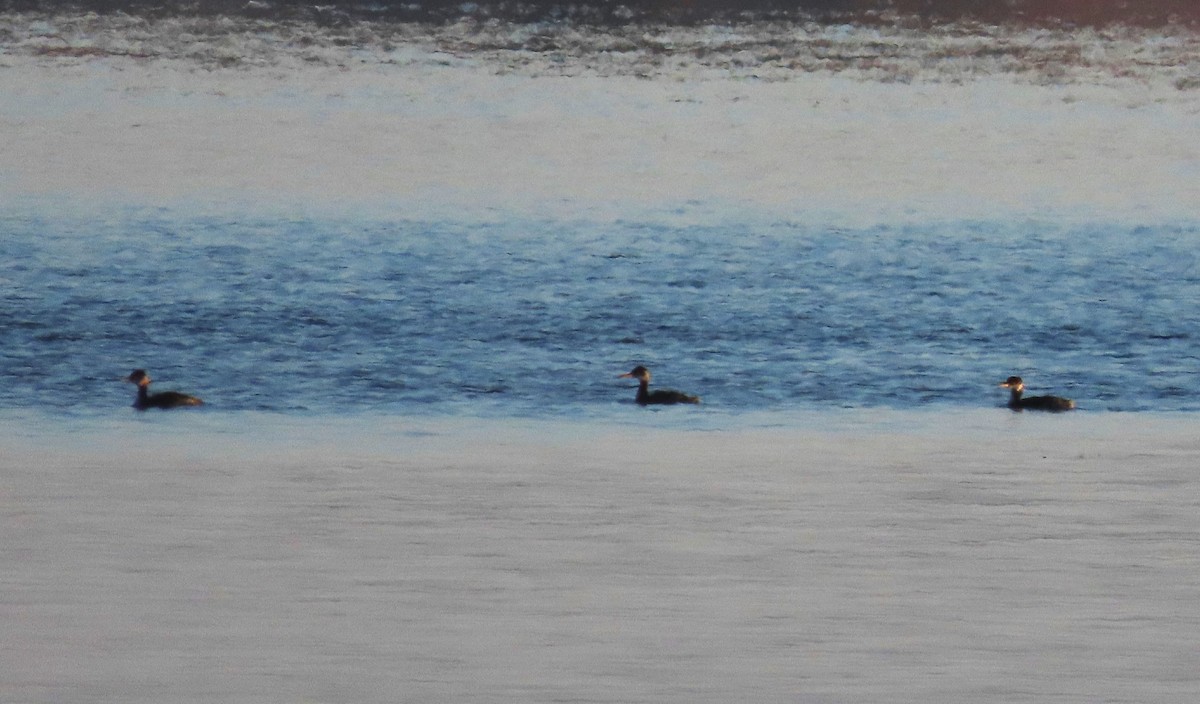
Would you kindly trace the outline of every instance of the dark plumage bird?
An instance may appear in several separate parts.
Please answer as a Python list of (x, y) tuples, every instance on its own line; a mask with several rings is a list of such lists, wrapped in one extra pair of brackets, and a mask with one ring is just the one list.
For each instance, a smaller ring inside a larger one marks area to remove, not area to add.
[(199, 398), (174, 391), (169, 391), (151, 394), (149, 390), (151, 379), (145, 370), (136, 368), (125, 380), (138, 386), (137, 398), (132, 406), (139, 410), (154, 408), (168, 409), (180, 407), (202, 405), (203, 401)]
[(1022, 378), (1015, 376), (1010, 376), (1007, 380), (999, 384), (999, 386), (1009, 388), (1011, 392), (1008, 406), (1014, 410), (1026, 410), (1065, 411), (1074, 409), (1076, 405), (1073, 400), (1049, 395), (1042, 396), (1022, 397), (1025, 387)]
[(647, 368), (639, 365), (629, 372), (621, 375), (617, 378), (633, 378), (639, 380), (639, 385), (635, 400), (639, 405), (658, 404), (675, 404), (682, 403), (697, 404), (701, 402), (699, 397), (672, 390), (661, 390), (649, 391), (648, 387), (651, 376)]

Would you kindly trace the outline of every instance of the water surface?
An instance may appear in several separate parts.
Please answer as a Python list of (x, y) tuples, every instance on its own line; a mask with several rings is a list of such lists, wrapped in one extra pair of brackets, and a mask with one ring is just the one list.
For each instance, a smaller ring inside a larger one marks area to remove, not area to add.
[(109, 412), (129, 404), (133, 389), (118, 380), (135, 367), (146, 367), (160, 384), (203, 396), (210, 409), (337, 413), (377, 410), (396, 413), (601, 416), (623, 412), (634, 391), (615, 376), (640, 363), (652, 368), (656, 383), (703, 395), (705, 406), (729, 411), (839, 408), (986, 407), (1004, 402), (996, 383), (1011, 374), (1023, 375), (1031, 389), (1074, 396), (1082, 409), (1188, 411), (1200, 408), (1195, 341), (1200, 338), (1200, 276), (1195, 257), (1200, 234), (1195, 224), (1103, 225), (978, 221), (835, 229), (807, 222), (758, 221), (676, 226), (649, 221), (409, 222), (208, 218), (138, 212), (95, 221), (48, 217), (10, 217), (0, 221), (0, 347), (11, 382), (0, 388), (0, 408), (42, 406), (76, 412)]

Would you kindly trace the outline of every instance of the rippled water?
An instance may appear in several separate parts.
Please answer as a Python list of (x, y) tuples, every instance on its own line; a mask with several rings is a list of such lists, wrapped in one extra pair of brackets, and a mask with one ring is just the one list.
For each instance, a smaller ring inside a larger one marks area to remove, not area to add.
[[(0, 629), (0, 700), (71, 702), (825, 702), (1194, 702), (1200, 565), (1198, 293), (1195, 150), (1198, 39), (1192, 31), (758, 24), (682, 27), (337, 22), (340, 2), (296, 11), (275, 2), (237, 3), (245, 18), (162, 14), (3, 15), (0, 223)], [(1007, 413), (997, 381), (1020, 373), (1034, 391), (1074, 396), (1082, 411), (1054, 416)], [(202, 410), (136, 414), (126, 374), (145, 366), (159, 387), (204, 396)], [(657, 384), (703, 395), (704, 405), (642, 411), (621, 371), (648, 364)]]
[(722, 222), (706, 226), (670, 225), (654, 221), (592, 222), (505, 220), (491, 223), (197, 218), (173, 213), (138, 212), (99, 220), (15, 217), (0, 220), (0, 348), (9, 382), (0, 387), (0, 408), (44, 405), (70, 412), (103, 413), (129, 405), (134, 390), (119, 379), (135, 367), (147, 367), (162, 389), (175, 388), (203, 396), (211, 408), (337, 413), (373, 410), (402, 413), (601, 416), (632, 403), (633, 388), (615, 376), (640, 363), (653, 369), (656, 384), (701, 394), (709, 409), (819, 409), (827, 407), (999, 406), (1005, 398), (995, 383), (1013, 373), (1024, 376), (1032, 391), (1068, 394), (1087, 410), (1200, 410), (1197, 364), (1200, 226), (1061, 225), (1043, 222), (956, 222), (837, 230), (812, 222)]

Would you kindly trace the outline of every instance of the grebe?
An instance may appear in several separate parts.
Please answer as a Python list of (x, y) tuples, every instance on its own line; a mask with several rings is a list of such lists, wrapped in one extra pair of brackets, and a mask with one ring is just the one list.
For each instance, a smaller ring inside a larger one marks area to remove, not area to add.
[(647, 368), (639, 365), (629, 372), (618, 376), (618, 378), (633, 378), (639, 380), (639, 386), (635, 400), (639, 405), (656, 404), (676, 404), (680, 403), (699, 404), (701, 398), (672, 390), (656, 390), (650, 393), (648, 386), (651, 376)]
[(168, 409), (187, 406), (195, 406), (202, 405), (203, 401), (199, 398), (174, 391), (169, 391), (152, 394), (149, 393), (150, 378), (144, 369), (135, 369), (125, 380), (135, 384), (139, 387), (133, 407), (139, 410), (154, 408)]
[(1073, 400), (1049, 395), (1043, 396), (1023, 397), (1024, 387), (1023, 379), (1016, 376), (1010, 376), (1006, 381), (999, 384), (1000, 387), (1005, 387), (1011, 389), (1011, 395), (1008, 406), (1014, 410), (1022, 410), (1026, 409), (1052, 411), (1065, 411), (1074, 409), (1076, 405)]

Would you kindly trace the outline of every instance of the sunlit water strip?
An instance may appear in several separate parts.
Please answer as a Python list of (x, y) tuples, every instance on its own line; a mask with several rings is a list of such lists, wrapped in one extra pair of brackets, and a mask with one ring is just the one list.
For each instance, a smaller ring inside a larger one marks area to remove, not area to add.
[(655, 383), (703, 396), (704, 408), (725, 412), (843, 408), (994, 407), (1006, 399), (996, 383), (1011, 374), (1024, 376), (1031, 391), (1073, 396), (1084, 410), (1185, 411), (1200, 409), (1195, 340), (1200, 339), (1198, 229), (1194, 224), (1060, 226), (1036, 222), (969, 222), (837, 230), (806, 222), (755, 221), (741, 225), (675, 226), (642, 222), (517, 221), (489, 223), (228, 219), (144, 216), (97, 221), (18, 217), (0, 221), (1, 348), (10, 381), (0, 392), (0, 406), (104, 413), (130, 404), (134, 389), (120, 380), (135, 367), (148, 368), (160, 389), (174, 388), (205, 397), (209, 409), (320, 413), (384, 412), (584, 417), (625, 412), (634, 388), (616, 376), (640, 363), (652, 368)]

